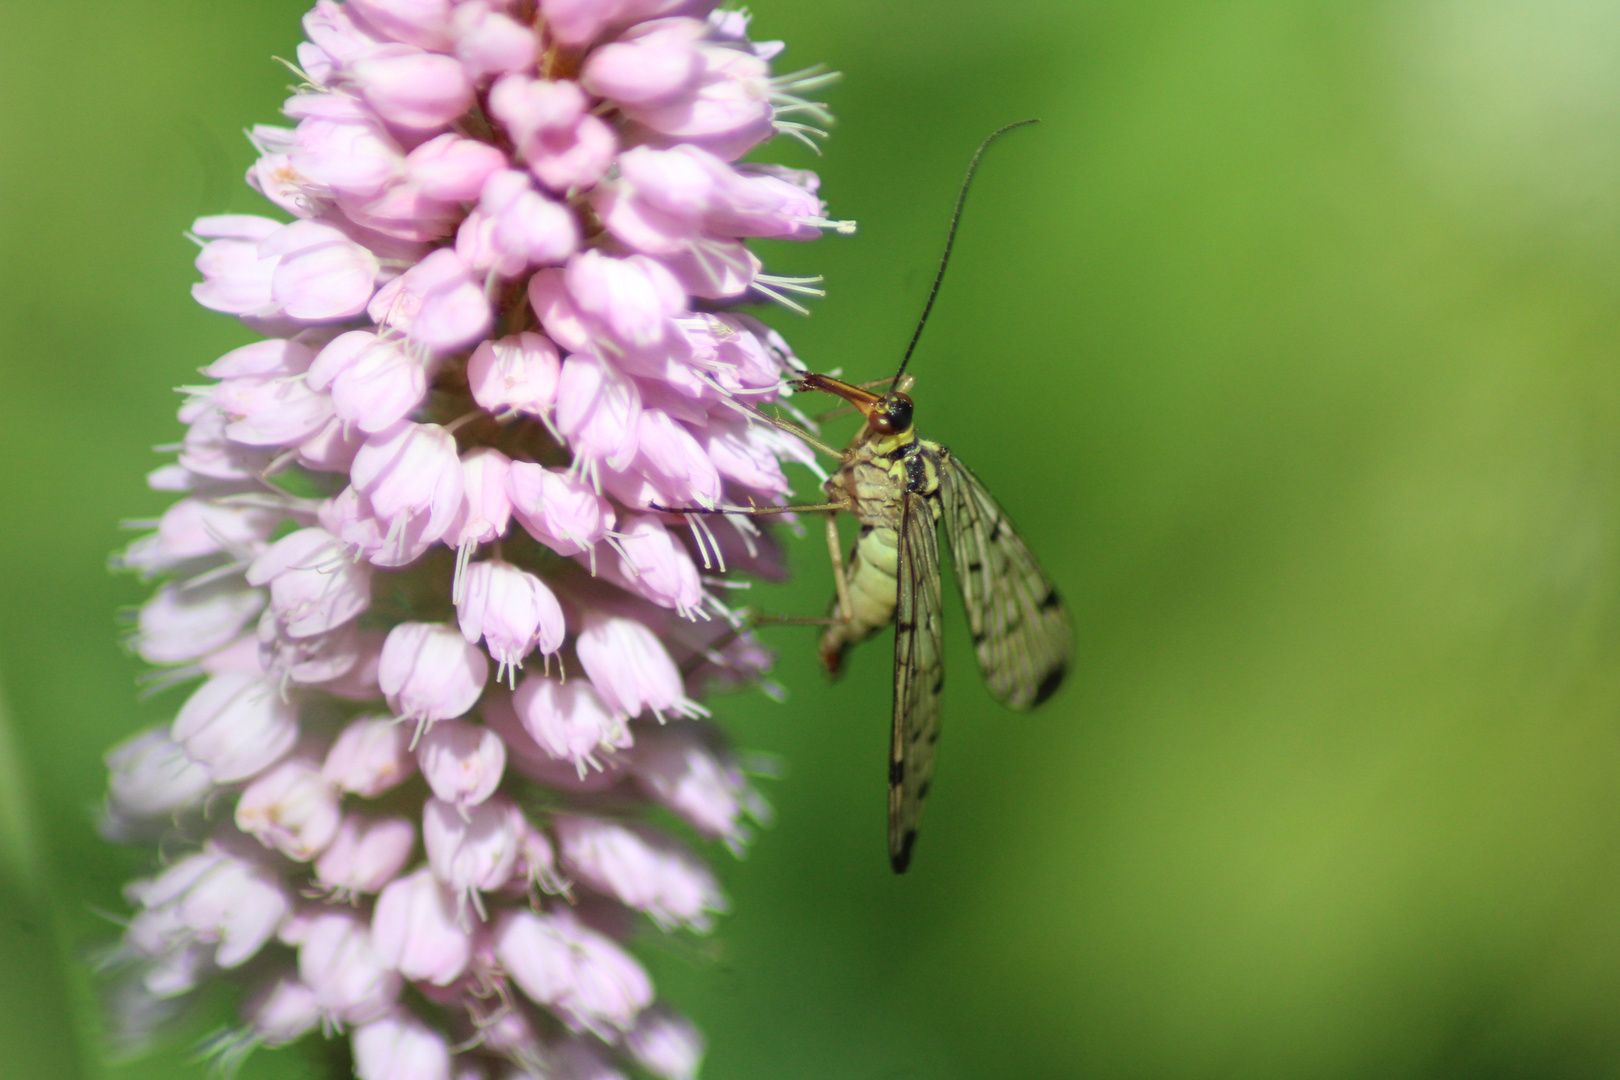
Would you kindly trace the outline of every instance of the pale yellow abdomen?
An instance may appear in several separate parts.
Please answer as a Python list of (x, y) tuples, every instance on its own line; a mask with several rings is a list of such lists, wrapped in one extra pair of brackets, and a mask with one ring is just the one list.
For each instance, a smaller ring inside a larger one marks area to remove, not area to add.
[[(839, 670), (844, 650), (867, 639), (892, 621), (898, 597), (897, 567), (898, 559), (898, 534), (894, 528), (879, 526), (865, 531), (853, 549), (846, 573), (852, 618), (849, 622), (838, 622), (828, 627), (821, 638), (820, 651), (822, 661), (829, 671), (835, 673)], [(835, 619), (841, 617), (836, 594), (829, 611)]]

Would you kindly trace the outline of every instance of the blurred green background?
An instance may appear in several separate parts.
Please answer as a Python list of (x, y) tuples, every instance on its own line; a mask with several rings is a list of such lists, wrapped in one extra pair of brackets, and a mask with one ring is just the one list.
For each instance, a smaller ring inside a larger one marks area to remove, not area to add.
[[(769, 789), (780, 819), (746, 861), (722, 866), (734, 907), (708, 950), (675, 943), (651, 954), (659, 985), (709, 1032), (708, 1078), (1602, 1077), (1620, 1074), (1620, 7), (1611, 0), (1175, 1), (758, 0), (755, 36), (789, 41), (788, 65), (827, 61), (848, 76), (830, 97), (841, 121), (819, 168), (834, 215), (859, 219), (859, 237), (767, 249), (773, 271), (825, 273), (830, 294), (809, 320), (771, 316), (810, 365), (872, 379), (890, 373), (921, 303), (961, 171), (976, 141), (1002, 122), (1040, 116), (988, 158), (937, 314), (915, 363), (920, 427), (971, 463), (1019, 521), (1074, 609), (1079, 661), (1066, 691), (1034, 715), (1007, 714), (980, 687), (952, 600), (946, 740), (914, 869), (895, 879), (883, 854), (887, 646), (863, 649), (839, 686), (819, 676), (809, 630), (775, 629), (786, 705), (748, 693), (718, 703), (742, 744), (782, 755), (791, 769)], [(139, 702), (113, 614), (145, 590), (104, 570), (119, 522), (162, 507), (141, 479), (176, 432), (173, 387), (248, 334), (190, 302), (193, 216), (262, 206), (239, 179), (252, 154), (241, 128), (277, 118), (304, 0), (62, 0), (0, 8), (0, 453), (5, 461), (0, 580), (0, 1077), (200, 1077), (182, 1045), (130, 1064), (104, 1064), (86, 953), (116, 931), (105, 919), (142, 857), (104, 845), (91, 830), (106, 746), (177, 708), (175, 693)], [(818, 611), (829, 592), (824, 550), (813, 536), (793, 547), (798, 581), (765, 599), (775, 610)], [(243, 1078), (326, 1076), (315, 1050), (256, 1055)], [(809, 166), (810, 155), (784, 143), (771, 156)]]

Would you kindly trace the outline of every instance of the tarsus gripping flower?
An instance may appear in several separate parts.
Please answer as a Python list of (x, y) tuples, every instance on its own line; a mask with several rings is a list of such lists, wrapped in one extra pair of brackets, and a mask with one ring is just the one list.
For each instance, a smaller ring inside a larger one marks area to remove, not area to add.
[(288, 219), (234, 214), (197, 220), (197, 301), (264, 335), (202, 369), (209, 383), (185, 388), (179, 458), (150, 477), (179, 500), (116, 562), (164, 583), (140, 613), (131, 644), (165, 685), (200, 679), (168, 728), (141, 733), (111, 753), (105, 831), (117, 840), (163, 842), (164, 866), (126, 891), (135, 911), (120, 946), (119, 1018), (127, 1037), (141, 1037), (209, 980), (242, 986), (241, 1022), (211, 1044), (227, 1065), (255, 1047), (344, 1033), (363, 1080), (608, 1079), (631, 1067), (672, 1080), (694, 1077), (703, 1049), (696, 1027), (662, 1002), (626, 942), (636, 934), (707, 929), (726, 903), (715, 878), (690, 846), (638, 817), (660, 804), (699, 836), (740, 850), (764, 809), (699, 699), (706, 683), (755, 681), (771, 660), (712, 589), (720, 572), (781, 573), (771, 539), (741, 517), (685, 525), (653, 507), (783, 502), (782, 462), (808, 458), (802, 444), (751, 420), (749, 407), (778, 397), (797, 362), (779, 336), (733, 306), (816, 292), (813, 280), (767, 275), (746, 238), (808, 239), (854, 226), (827, 218), (814, 174), (737, 159), (778, 132), (810, 142), (829, 118), (807, 95), (831, 78), (818, 70), (772, 76), (780, 44), (749, 41), (747, 15), (700, 0), (323, 0), (305, 16), (288, 126), (256, 126), (249, 182)]

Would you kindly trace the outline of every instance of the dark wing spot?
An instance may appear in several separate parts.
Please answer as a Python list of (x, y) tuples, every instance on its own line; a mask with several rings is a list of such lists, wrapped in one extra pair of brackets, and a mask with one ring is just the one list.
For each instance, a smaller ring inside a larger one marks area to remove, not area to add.
[(937, 727), (930, 732), (927, 738), (927, 741), (930, 746), (936, 745), (939, 739), (939, 730)]
[(988, 537), (988, 542), (993, 543), (999, 540), (1001, 533), (1002, 521), (998, 517), (994, 522)]
[(926, 798), (931, 788), (931, 781), (926, 781), (918, 788), (917, 797), (920, 800)]
[(932, 689), (933, 694), (938, 694), (942, 691), (944, 680), (943, 669), (936, 676)]
[(895, 873), (905, 873), (910, 862), (912, 849), (917, 835), (915, 829), (907, 831), (902, 838), (899, 848), (891, 853), (891, 864)]
[(891, 786), (898, 786), (903, 783), (905, 775), (905, 762), (899, 758), (891, 761), (889, 780)]
[(988, 631), (980, 631), (972, 634), (972, 639), (975, 644), (981, 644), (988, 638)]
[(872, 532), (875, 526), (867, 524), (863, 524), (860, 528), (859, 534), (861, 538), (864, 538)]
[(978, 572), (982, 570), (983, 566), (982, 561), (974, 561), (967, 564), (967, 569), (972, 572)]
[(1052, 670), (1043, 680), (1037, 689), (1032, 704), (1039, 705), (1051, 697), (1063, 681), (1066, 675), (1066, 665), (1060, 665)]
[(914, 629), (915, 623), (909, 620), (896, 620), (895, 625), (898, 631), (904, 632), (908, 632)]
[(1062, 601), (1056, 589), (1050, 589), (1046, 595), (1038, 604), (1038, 609), (1043, 612), (1048, 611), (1061, 606)]

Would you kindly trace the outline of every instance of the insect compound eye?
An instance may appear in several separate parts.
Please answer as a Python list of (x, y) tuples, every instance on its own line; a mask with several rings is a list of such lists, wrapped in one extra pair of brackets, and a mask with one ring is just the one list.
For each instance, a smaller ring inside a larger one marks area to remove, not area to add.
[(911, 397), (902, 393), (893, 393), (884, 401), (879, 411), (884, 422), (883, 427), (884, 432), (890, 434), (903, 432), (912, 426), (913, 404)]

